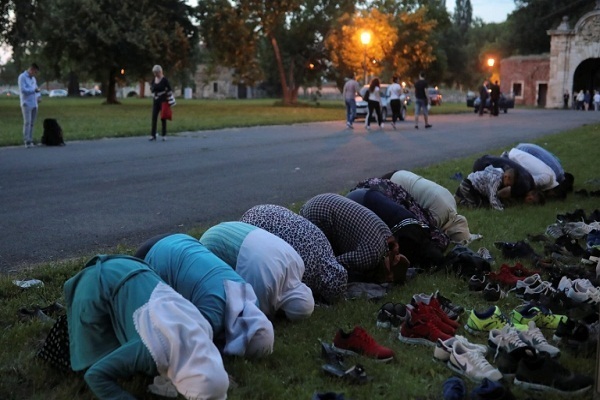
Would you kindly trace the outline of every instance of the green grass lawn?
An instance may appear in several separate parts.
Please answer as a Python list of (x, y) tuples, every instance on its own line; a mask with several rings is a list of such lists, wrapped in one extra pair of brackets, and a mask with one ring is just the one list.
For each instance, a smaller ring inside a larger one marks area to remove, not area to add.
[[(189, 100), (177, 99), (177, 104), (173, 109), (173, 120), (168, 122), (168, 132), (173, 133), (188, 131), (220, 129), (224, 128), (326, 121), (345, 121), (345, 107), (342, 101), (325, 100), (317, 102), (302, 101), (296, 106), (283, 106), (275, 99), (243, 100)], [(37, 120), (34, 129), (34, 140), (39, 143), (43, 132), (42, 121), (46, 118), (56, 118), (63, 129), (65, 141), (150, 135), (151, 109), (151, 99), (123, 98), (121, 105), (103, 105), (103, 99), (93, 98), (44, 98), (39, 108)], [(22, 117), (18, 98), (0, 98), (0, 119), (3, 133), (0, 137), (0, 146), (15, 145), (22, 145)], [(462, 103), (446, 103), (442, 106), (433, 108), (433, 114), (464, 112), (471, 111)], [(413, 106), (408, 109), (410, 116), (415, 111)]]
[[(433, 274), (424, 274), (403, 286), (394, 288), (383, 300), (375, 302), (360, 300), (344, 301), (332, 306), (318, 306), (310, 319), (300, 323), (278, 320), (274, 322), (276, 336), (274, 353), (265, 359), (254, 361), (231, 358), (225, 358), (226, 368), (238, 386), (229, 390), (229, 399), (299, 399), (309, 399), (314, 392), (344, 392), (347, 399), (441, 399), (441, 384), (453, 374), (445, 365), (432, 361), (433, 348), (401, 344), (390, 331), (378, 330), (375, 325), (376, 312), (384, 302), (409, 302), (412, 294), (439, 290), (445, 296), (469, 309), (483, 310), (490, 306), (480, 295), (468, 291), (466, 282), (444, 271)], [(86, 259), (58, 261), (0, 278), (0, 399), (93, 399), (80, 375), (58, 373), (33, 357), (52, 325), (39, 321), (20, 322), (17, 316), (18, 308), (62, 302), (62, 285), (81, 268)], [(597, 199), (570, 194), (567, 200), (549, 203), (537, 207), (517, 206), (501, 211), (460, 209), (467, 218), (472, 232), (482, 234), (484, 238), (469, 246), (474, 250), (487, 247), (496, 259), (495, 269), (503, 263), (513, 265), (518, 261), (531, 268), (529, 260), (505, 260), (493, 245), (494, 241), (515, 241), (525, 239), (527, 234), (541, 234), (555, 219), (557, 214), (581, 208), (589, 213), (600, 206)], [(338, 328), (349, 330), (356, 325), (362, 325), (382, 344), (396, 351), (396, 359), (391, 363), (382, 365), (365, 358), (347, 359), (348, 364), (362, 363), (373, 381), (363, 386), (354, 386), (324, 375), (321, 370), (319, 338), (330, 342)], [(149, 101), (128, 98), (122, 107), (100, 106), (96, 99), (86, 100), (57, 99), (56, 104), (49, 99), (42, 108), (59, 118), (64, 127), (75, 114), (88, 131), (87, 138), (102, 137), (104, 133), (128, 128), (130, 134), (143, 134), (149, 118)], [(292, 109), (274, 106), (273, 101), (191, 102), (179, 101), (175, 113), (185, 114), (189, 125), (181, 130), (194, 129), (194, 117), (199, 121), (236, 115), (245, 120), (252, 114), (270, 113), (288, 124), (292, 118), (315, 120), (340, 119), (344, 109), (337, 104)], [(535, 141), (560, 157), (564, 168), (575, 175), (575, 189), (600, 190), (597, 151), (593, 146), (600, 134), (600, 125), (590, 125)], [(456, 172), (467, 173), (477, 155), (453, 160), (414, 171), (454, 191), (458, 183), (449, 178)], [(577, 354), (564, 350), (559, 361), (567, 367), (582, 373), (594, 374), (595, 354)], [(140, 376), (121, 383), (138, 398), (160, 399), (147, 393), (146, 388), (152, 378)], [(0, 101), (0, 119), (11, 126), (20, 125), (20, 112), (6, 101)], [(41, 279), (45, 284), (44, 288), (21, 289), (12, 283), (12, 279), (33, 279)], [(520, 303), (513, 295), (496, 303), (507, 314)], [(101, 132), (91, 121), (105, 120), (118, 119), (118, 129), (108, 128), (105, 122)], [(473, 337), (461, 328), (457, 332), (476, 342), (485, 343), (486, 337)], [(199, 225), (188, 233), (198, 238), (207, 227)], [(531, 395), (510, 386), (518, 399), (527, 399)], [(133, 248), (118, 248), (117, 253), (132, 254)], [(499, 154), (504, 149), (489, 149), (488, 153)], [(561, 397), (543, 394), (546, 399), (557, 399)], [(533, 245), (539, 253), (544, 252), (537, 243)], [(20, 141), (17, 132), (12, 140)], [(4, 120), (10, 114), (13, 121)], [(591, 394), (579, 398), (591, 399)], [(475, 386), (468, 382), (469, 390)], [(439, 110), (446, 109), (446, 103)]]

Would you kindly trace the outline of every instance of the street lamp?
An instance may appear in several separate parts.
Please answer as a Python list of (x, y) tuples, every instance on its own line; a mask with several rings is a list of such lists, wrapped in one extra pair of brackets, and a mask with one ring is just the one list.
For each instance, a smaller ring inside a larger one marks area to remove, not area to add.
[(488, 58), (487, 63), (490, 68), (494, 68), (493, 67), (495, 63), (495, 59), (493, 58)]
[(363, 45), (364, 51), (363, 65), (364, 73), (364, 83), (367, 84), (367, 47), (371, 40), (371, 33), (367, 31), (363, 31), (361, 34), (361, 41)]

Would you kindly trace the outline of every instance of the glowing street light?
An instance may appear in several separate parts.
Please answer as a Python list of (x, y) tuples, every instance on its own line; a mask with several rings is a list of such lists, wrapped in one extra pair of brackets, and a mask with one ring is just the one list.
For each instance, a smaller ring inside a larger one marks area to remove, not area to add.
[(360, 38), (363, 45), (364, 51), (363, 65), (364, 73), (364, 84), (367, 84), (367, 47), (371, 40), (371, 33), (367, 31), (363, 31), (361, 34)]
[(495, 63), (495, 59), (493, 58), (488, 58), (487, 63), (487, 65), (491, 68), (493, 67)]

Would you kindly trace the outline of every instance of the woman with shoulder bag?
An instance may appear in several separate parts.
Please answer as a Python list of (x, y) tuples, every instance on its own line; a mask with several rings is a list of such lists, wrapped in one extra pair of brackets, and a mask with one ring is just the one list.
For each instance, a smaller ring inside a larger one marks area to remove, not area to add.
[(162, 140), (165, 141), (167, 132), (166, 127), (166, 121), (167, 119), (171, 120), (171, 115), (168, 100), (172, 93), (172, 89), (168, 80), (163, 74), (162, 66), (156, 64), (152, 69), (154, 76), (150, 86), (150, 89), (153, 94), (152, 123), (151, 137), (149, 141), (155, 141), (157, 132), (157, 120), (159, 113), (161, 114), (162, 134)]

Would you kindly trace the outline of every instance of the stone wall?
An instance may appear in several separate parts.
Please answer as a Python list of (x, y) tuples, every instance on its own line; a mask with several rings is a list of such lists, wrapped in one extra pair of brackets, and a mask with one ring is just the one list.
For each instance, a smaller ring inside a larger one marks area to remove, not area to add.
[[(548, 84), (550, 72), (550, 55), (544, 53), (543, 55), (515, 56), (501, 60), (500, 65), (500, 82), (501, 92), (508, 96), (514, 97), (516, 105), (522, 105), (537, 106), (540, 94), (540, 86)], [(545, 99), (541, 99), (543, 104)]]

